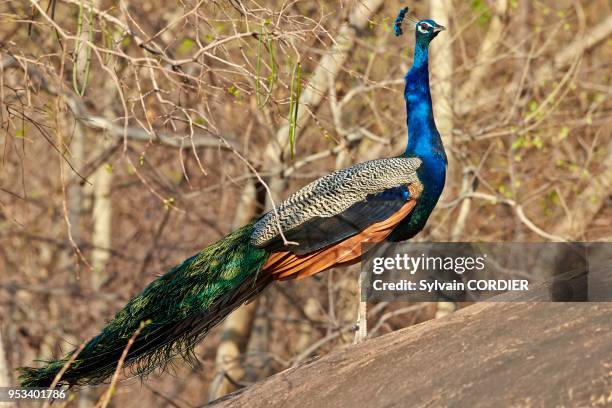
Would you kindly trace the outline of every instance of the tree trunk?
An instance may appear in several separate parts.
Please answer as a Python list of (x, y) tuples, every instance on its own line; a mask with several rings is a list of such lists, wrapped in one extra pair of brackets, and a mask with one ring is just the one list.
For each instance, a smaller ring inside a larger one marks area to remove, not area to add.
[[(8, 363), (7, 355), (4, 348), (4, 343), (2, 335), (2, 330), (0, 330), (0, 387), (8, 387), (13, 386), (10, 373), (11, 371), (10, 367)], [(0, 408), (11, 408), (17, 406), (13, 403), (5, 402), (0, 402)]]
[[(436, 119), (436, 124), (443, 140), (448, 159), (447, 176), (447, 186), (442, 199), (454, 194), (459, 178), (458, 164), (453, 153), (453, 85), (452, 80), (454, 65), (453, 48), (450, 40), (452, 31), (448, 31), (444, 33), (447, 37), (444, 41), (432, 42), (431, 61), (433, 107)], [(439, 22), (449, 22), (453, 13), (453, 5), (451, 0), (431, 0), (430, 7), (430, 13), (433, 19)], [(453, 302), (439, 302), (437, 306), (436, 317), (443, 317), (456, 309)]]

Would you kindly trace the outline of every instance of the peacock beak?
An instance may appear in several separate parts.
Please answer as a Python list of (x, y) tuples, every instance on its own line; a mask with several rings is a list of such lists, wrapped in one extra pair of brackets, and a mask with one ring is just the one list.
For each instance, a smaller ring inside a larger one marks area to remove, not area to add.
[(439, 33), (440, 31), (444, 31), (446, 28), (444, 26), (438, 25), (433, 29), (434, 34), (435, 33)]

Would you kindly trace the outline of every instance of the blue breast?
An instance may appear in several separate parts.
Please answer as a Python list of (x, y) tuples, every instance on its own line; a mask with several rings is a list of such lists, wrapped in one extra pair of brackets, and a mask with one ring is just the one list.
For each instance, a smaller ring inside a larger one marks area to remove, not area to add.
[(436, 127), (433, 112), (429, 83), (428, 60), (428, 42), (417, 41), (413, 65), (406, 77), (406, 84), (404, 93), (407, 111), (408, 141), (404, 157), (417, 157), (422, 160), (422, 164), (417, 173), (423, 187), (423, 191), (414, 209), (395, 229), (389, 237), (390, 241), (399, 241), (411, 238), (423, 229), (443, 190), (446, 176), (447, 159), (439, 132)]

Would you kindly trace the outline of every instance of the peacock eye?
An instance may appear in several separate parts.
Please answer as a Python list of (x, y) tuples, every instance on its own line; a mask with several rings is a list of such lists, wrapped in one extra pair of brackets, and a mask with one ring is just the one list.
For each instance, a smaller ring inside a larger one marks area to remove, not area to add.
[(430, 33), (429, 32), (431, 28), (429, 24), (425, 23), (420, 23), (418, 26), (418, 31), (424, 34)]

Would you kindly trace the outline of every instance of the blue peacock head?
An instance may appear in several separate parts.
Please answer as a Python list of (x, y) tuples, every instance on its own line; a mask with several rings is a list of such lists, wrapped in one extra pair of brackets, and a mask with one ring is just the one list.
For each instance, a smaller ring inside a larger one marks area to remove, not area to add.
[[(434, 38), (442, 31), (446, 28), (431, 19), (422, 20), (418, 21), (411, 17), (407, 17), (415, 24), (416, 41), (428, 44)], [(404, 18), (406, 18), (409, 9), (406, 7), (401, 10), (395, 21), (394, 27), (396, 36), (399, 36), (403, 34), (402, 25)]]
[(437, 23), (434, 20), (428, 19), (426, 20), (421, 20), (416, 23), (416, 37), (417, 41), (424, 41), (429, 42), (438, 35), (441, 31), (445, 30), (445, 27)]

